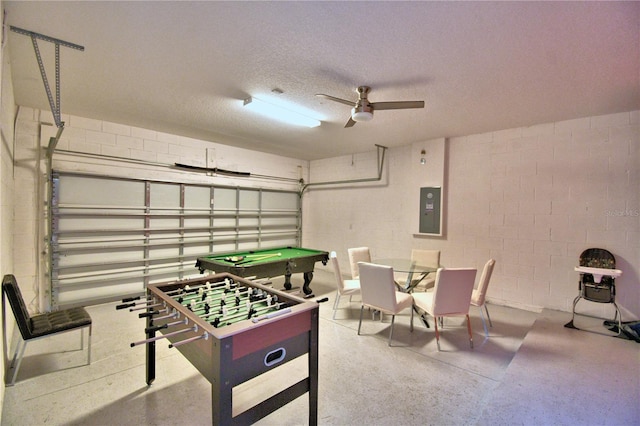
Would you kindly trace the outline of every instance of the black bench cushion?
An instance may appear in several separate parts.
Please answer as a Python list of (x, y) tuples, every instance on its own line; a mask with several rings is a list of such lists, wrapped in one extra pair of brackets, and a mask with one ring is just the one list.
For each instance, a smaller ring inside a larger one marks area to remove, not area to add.
[(30, 317), (16, 280), (14, 276), (10, 274), (4, 276), (2, 286), (12, 308), (19, 329), (24, 340), (26, 340), (76, 328), (87, 326), (91, 324), (91, 318), (84, 308), (80, 307), (40, 314)]

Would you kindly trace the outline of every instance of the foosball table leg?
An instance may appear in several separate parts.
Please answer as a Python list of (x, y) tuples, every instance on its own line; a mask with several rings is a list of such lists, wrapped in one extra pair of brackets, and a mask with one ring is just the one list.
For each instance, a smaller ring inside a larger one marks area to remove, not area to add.
[[(155, 378), (155, 363), (156, 359), (155, 352), (155, 341), (151, 341), (146, 344), (146, 381), (147, 385), (151, 385)], [(153, 317), (147, 317), (146, 339), (150, 339), (154, 338), (156, 333), (153, 329)]]
[(308, 356), (309, 384), (309, 426), (317, 426), (318, 412), (318, 367), (319, 363), (318, 346), (318, 332), (319, 320), (318, 311), (314, 311), (311, 316), (311, 324), (309, 348)]

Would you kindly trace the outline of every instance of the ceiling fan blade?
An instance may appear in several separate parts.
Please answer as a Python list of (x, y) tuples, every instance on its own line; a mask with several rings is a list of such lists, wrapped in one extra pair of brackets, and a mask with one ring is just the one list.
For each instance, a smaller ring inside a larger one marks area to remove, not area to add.
[(378, 102), (370, 103), (370, 106), (375, 110), (384, 110), (403, 109), (424, 108), (424, 101), (399, 101), (397, 102)]
[(355, 101), (351, 101), (339, 98), (324, 94), (316, 94), (316, 96), (324, 98), (330, 100), (348, 105), (353, 107), (356, 103)]
[(350, 117), (348, 121), (344, 127), (347, 128), (352, 127), (357, 123)]

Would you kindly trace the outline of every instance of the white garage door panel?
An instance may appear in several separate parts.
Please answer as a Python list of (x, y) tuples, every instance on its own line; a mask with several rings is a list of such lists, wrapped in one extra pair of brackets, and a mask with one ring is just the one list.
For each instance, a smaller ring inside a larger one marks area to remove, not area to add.
[(236, 188), (125, 179), (54, 172), (51, 223), (51, 282), (52, 306), (100, 303), (143, 292), (147, 284), (196, 275), (195, 261), (197, 257), (216, 252), (299, 245), (300, 237), (300, 209), (299, 196), (296, 192), (247, 188)]

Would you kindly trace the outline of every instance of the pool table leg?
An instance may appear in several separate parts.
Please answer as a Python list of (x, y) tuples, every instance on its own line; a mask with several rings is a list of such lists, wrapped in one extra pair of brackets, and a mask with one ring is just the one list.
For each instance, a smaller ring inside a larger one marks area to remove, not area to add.
[(304, 275), (304, 283), (303, 288), (304, 294), (308, 297), (312, 297), (313, 293), (310, 287), (310, 283), (313, 278), (313, 273), (312, 271), (310, 272), (305, 272)]
[(292, 274), (291, 273), (287, 273), (283, 276), (285, 277), (284, 287), (286, 290), (290, 290), (292, 289), (291, 278)]

